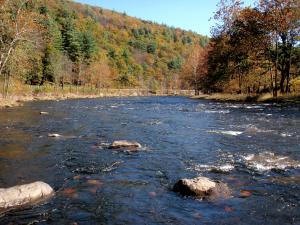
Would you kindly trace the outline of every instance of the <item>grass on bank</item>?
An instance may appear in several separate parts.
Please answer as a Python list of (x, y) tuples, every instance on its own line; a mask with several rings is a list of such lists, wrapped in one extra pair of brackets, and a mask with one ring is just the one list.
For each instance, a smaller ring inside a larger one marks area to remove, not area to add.
[[(101, 89), (90, 86), (81, 86), (65, 85), (64, 88), (54, 85), (48, 84), (41, 86), (35, 86), (25, 85), (19, 81), (15, 81), (10, 85), (8, 94), (6, 98), (4, 98), (2, 89), (0, 93), (0, 107), (10, 107), (22, 105), (22, 102), (37, 100), (59, 100), (79, 98), (88, 98), (111, 97), (141, 96), (158, 95), (158, 96), (169, 95), (178, 95), (191, 96), (195, 99), (202, 99), (229, 102), (277, 102), (300, 103), (300, 93), (295, 93), (287, 95), (280, 95), (276, 98), (273, 97), (271, 93), (259, 95), (232, 94), (216, 93), (208, 95), (202, 94), (198, 96), (194, 96), (194, 92), (190, 90), (186, 91), (173, 91), (159, 90), (154, 93), (148, 90), (142, 89), (113, 89), (103, 88)], [(3, 85), (0, 80), (0, 89)]]
[(194, 96), (191, 98), (196, 99), (202, 99), (219, 101), (230, 102), (255, 102), (259, 103), (268, 102), (279, 102), (300, 103), (300, 93), (293, 93), (286, 95), (280, 95), (276, 98), (271, 94), (270, 93), (258, 95), (235, 94), (218, 93), (213, 93), (215, 94), (205, 95), (207, 94), (202, 94), (198, 96)]
[[(159, 90), (153, 91), (145, 89), (123, 89), (101, 88), (97, 88), (90, 86), (84, 86), (64, 85), (64, 88), (54, 85), (48, 84), (41, 86), (35, 86), (25, 85), (20, 82), (13, 82), (9, 88), (9, 92), (5, 98), (1, 89), (0, 94), (0, 107), (10, 107), (22, 105), (22, 102), (37, 100), (59, 100), (81, 98), (89, 98), (112, 97), (117, 97), (140, 96), (160, 96), (173, 95), (191, 96), (194, 91), (188, 90)], [(0, 86), (2, 89), (3, 86), (0, 80)]]

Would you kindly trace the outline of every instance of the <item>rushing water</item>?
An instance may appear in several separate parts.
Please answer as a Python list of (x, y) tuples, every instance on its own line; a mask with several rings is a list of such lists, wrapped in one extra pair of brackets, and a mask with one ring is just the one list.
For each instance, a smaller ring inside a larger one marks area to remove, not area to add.
[[(48, 183), (56, 190), (56, 196), (43, 204), (30, 208), (8, 213), (0, 218), (0, 224), (186, 224), (300, 224), (300, 105), (252, 104), (233, 104), (196, 100), (180, 97), (140, 98), (54, 101), (27, 103), (23, 107), (1, 110), (0, 115), (0, 187), (8, 187), (40, 180)], [(201, 175), (223, 181), (232, 189), (233, 197), (226, 200), (211, 202), (182, 197), (171, 190), (173, 185), (179, 178), (193, 178)], [(107, 149), (107, 145), (113, 141), (122, 139), (137, 141), (143, 145), (143, 151), (135, 153), (118, 152)], [(58, 138), (48, 137), (48, 133), (57, 133), (63, 136)], [(47, 111), (50, 115), (39, 115), (39, 111)]]

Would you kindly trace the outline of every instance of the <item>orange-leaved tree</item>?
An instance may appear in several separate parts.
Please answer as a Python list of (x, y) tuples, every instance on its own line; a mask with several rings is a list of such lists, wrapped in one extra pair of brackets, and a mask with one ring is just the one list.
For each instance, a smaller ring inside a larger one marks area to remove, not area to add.
[[(279, 86), (281, 93), (288, 92), (289, 90), (289, 85), (291, 65), (292, 56), (294, 47), (297, 43), (297, 37), (299, 37), (300, 31), (300, 0), (260, 0), (259, 5), (260, 10), (263, 12), (268, 20), (268, 29), (269, 34), (274, 43), (273, 48), (271, 45), (271, 49), (274, 64), (275, 76), (275, 81), (274, 96), (277, 96), (278, 86), (278, 69), (281, 73), (281, 76)], [(286, 89), (284, 89), (284, 84), (286, 80)]]

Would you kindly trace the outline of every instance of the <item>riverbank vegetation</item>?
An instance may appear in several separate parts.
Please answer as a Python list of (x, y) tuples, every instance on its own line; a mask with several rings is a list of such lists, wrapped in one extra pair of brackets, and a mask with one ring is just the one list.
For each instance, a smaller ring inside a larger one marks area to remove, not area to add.
[(240, 1), (236, 0), (221, 0), (219, 8), (214, 17), (218, 22), (212, 31), (212, 37), (210, 42), (204, 49), (200, 49), (197, 54), (198, 61), (195, 67), (195, 73), (190, 76), (191, 83), (198, 92), (202, 91), (205, 93), (223, 93), (248, 95), (258, 95), (267, 93), (271, 93), (275, 97), (282, 95), (293, 93), (295, 95), (300, 92), (300, 48), (299, 44), (300, 16), (300, 4), (299, 0), (260, 0), (252, 7), (244, 7)]
[(199, 35), (195, 33), (130, 17), (125, 14), (64, 0), (17, 0), (13, 1), (1, 0), (0, 5), (0, 82), (3, 88), (1, 94), (5, 97), (21, 85), (42, 87), (46, 85), (52, 85), (64, 90), (66, 86), (83, 87), (93, 89), (122, 88), (135, 88), (146, 89), (154, 93), (164, 90), (177, 89), (184, 87), (184, 81), (181, 76), (181, 69), (193, 48), (203, 48), (209, 41), (208, 37)]
[(0, 0), (0, 81), (2, 98), (24, 95), (34, 97), (36, 92), (49, 94), (50, 89), (53, 96), (63, 96), (72, 90), (83, 95), (89, 90), (94, 93), (104, 92), (109, 89), (139, 89), (151, 94), (168, 94), (180, 89), (194, 89), (196, 95), (213, 93), (224, 94), (226, 100), (230, 93), (232, 99), (242, 99), (245, 95), (249, 99), (258, 99), (262, 95), (276, 97), (286, 95), (298, 96), (300, 92), (300, 53), (299, 38), (300, 4), (298, 0), (260, 0), (250, 7), (246, 7), (238, 0), (220, 0), (219, 8), (214, 17), (217, 23), (213, 28), (211, 38), (188, 31), (134, 18), (121, 13), (65, 0)]

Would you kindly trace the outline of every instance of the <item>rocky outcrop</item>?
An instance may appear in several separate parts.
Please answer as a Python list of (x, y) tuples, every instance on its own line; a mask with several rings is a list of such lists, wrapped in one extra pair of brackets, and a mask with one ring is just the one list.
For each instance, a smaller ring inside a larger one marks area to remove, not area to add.
[(184, 196), (193, 196), (199, 198), (211, 200), (229, 198), (231, 194), (229, 189), (227, 185), (221, 182), (217, 181), (213, 181), (208, 178), (204, 177), (197, 177), (199, 178), (189, 179), (182, 179), (180, 180), (174, 185), (173, 190), (183, 195)]
[(142, 148), (141, 144), (140, 144), (137, 142), (132, 142), (124, 140), (119, 140), (121, 141), (115, 141), (108, 147), (111, 149), (120, 149), (133, 150), (137, 150), (141, 148)]
[(15, 209), (21, 207), (33, 204), (46, 199), (54, 195), (54, 190), (47, 184), (43, 182), (34, 182), (34, 183), (23, 185), (15, 186), (10, 188), (0, 189), (0, 212), (2, 211), (6, 211), (11, 209)]

